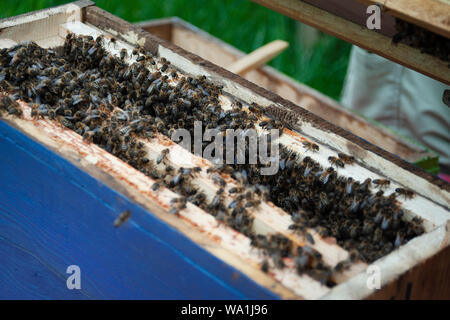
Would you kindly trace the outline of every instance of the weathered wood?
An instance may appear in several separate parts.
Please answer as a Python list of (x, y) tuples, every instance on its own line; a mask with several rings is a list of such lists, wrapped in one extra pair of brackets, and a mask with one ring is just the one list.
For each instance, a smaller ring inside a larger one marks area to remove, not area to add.
[(391, 38), (378, 33), (311, 5), (303, 1), (293, 0), (252, 0), (273, 10), (312, 26), (334, 36), (368, 50), (381, 56), (433, 78), (446, 84), (450, 84), (450, 72), (448, 72), (448, 64), (436, 57), (422, 53), (419, 49), (413, 48), (404, 44), (393, 44)]

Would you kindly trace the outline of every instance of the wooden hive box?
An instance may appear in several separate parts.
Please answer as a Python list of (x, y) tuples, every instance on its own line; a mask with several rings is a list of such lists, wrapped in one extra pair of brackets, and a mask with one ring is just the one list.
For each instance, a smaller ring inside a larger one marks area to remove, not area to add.
[[(49, 119), (32, 119), (29, 105), (20, 101), (23, 117), (4, 115), (0, 122), (0, 144), (1, 156), (0, 229), (2, 253), (0, 298), (103, 298), (256, 299), (423, 298), (450, 297), (449, 272), (450, 268), (449, 229), (449, 185), (389, 153), (258, 86), (170, 43), (164, 41), (98, 8), (88, 1), (80, 1), (0, 21), (0, 47), (9, 47), (20, 41), (31, 40), (46, 48), (63, 44), (67, 32), (96, 36), (102, 34), (119, 39), (109, 50), (116, 54), (123, 48), (129, 51), (136, 45), (142, 46), (156, 56), (165, 57), (182, 73), (194, 76), (205, 75), (215, 83), (223, 85), (225, 94), (220, 102), (223, 108), (230, 108), (230, 96), (246, 103), (255, 102), (274, 114), (288, 115), (295, 131), (286, 130), (279, 140), (282, 144), (303, 153), (302, 142), (314, 140), (321, 150), (310, 157), (325, 166), (328, 157), (338, 150), (357, 157), (357, 164), (339, 171), (344, 176), (352, 175), (360, 180), (386, 177), (392, 181), (390, 189), (402, 186), (412, 187), (417, 194), (414, 199), (401, 202), (409, 218), (416, 216), (423, 218), (426, 232), (372, 264), (380, 267), (382, 290), (371, 289), (366, 285), (368, 265), (356, 261), (350, 269), (335, 275), (336, 286), (329, 288), (306, 275), (298, 276), (289, 260), (285, 269), (271, 268), (269, 273), (261, 272), (260, 265), (263, 258), (250, 244), (249, 238), (216, 221), (214, 217), (190, 203), (176, 215), (169, 214), (171, 199), (176, 195), (168, 189), (152, 190), (155, 181), (99, 147), (83, 140), (81, 136)], [(262, 234), (282, 233), (297, 245), (304, 245), (305, 238), (289, 230), (290, 216), (270, 202), (263, 202), (253, 213), (255, 230)], [(150, 155), (157, 155), (164, 147), (170, 150), (168, 158), (172, 166), (178, 167), (187, 163), (207, 169), (212, 164), (190, 153), (160, 134), (156, 138), (142, 142)], [(317, 233), (311, 232), (315, 241), (312, 247), (321, 253), (325, 262), (332, 266), (348, 258), (350, 253), (329, 239), (324, 239)], [(71, 265), (79, 265), (82, 273), (82, 290), (68, 290), (66, 268)], [(217, 188), (208, 175), (202, 173), (194, 180), (210, 198)], [(117, 229), (113, 223), (125, 209), (132, 213), (130, 219)], [(232, 178), (226, 177), (229, 189), (236, 184)]]

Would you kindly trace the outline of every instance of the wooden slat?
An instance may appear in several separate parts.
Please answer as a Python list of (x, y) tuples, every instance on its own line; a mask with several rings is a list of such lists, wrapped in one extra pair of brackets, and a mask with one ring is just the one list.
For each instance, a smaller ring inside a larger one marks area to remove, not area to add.
[(244, 57), (235, 62), (231, 65), (227, 67), (228, 70), (237, 74), (243, 75), (250, 71), (259, 67), (272, 59), (287, 48), (290, 45), (285, 41), (279, 40), (275, 40), (255, 50)]
[(450, 74), (447, 63), (431, 55), (421, 53), (419, 49), (416, 49), (404, 44), (393, 44), (391, 38), (385, 36), (318, 8), (299, 0), (253, 0), (253, 1), (292, 18), (300, 21), (341, 39), (361, 47), (395, 62), (417, 71), (444, 83), (450, 84)]

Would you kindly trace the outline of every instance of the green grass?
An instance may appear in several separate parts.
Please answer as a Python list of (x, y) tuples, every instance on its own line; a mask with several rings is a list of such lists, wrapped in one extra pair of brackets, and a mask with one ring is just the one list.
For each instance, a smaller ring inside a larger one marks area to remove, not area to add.
[[(270, 65), (291, 77), (314, 88), (335, 99), (339, 99), (347, 67), (350, 48), (349, 44), (322, 33), (313, 48), (305, 49), (297, 30), (295, 21), (248, 0), (142, 0), (135, 1), (112, 0), (97, 0), (96, 5), (126, 20), (133, 22), (164, 17), (177, 16), (189, 22), (240, 49), (245, 52), (249, 52), (272, 40), (281, 39), (290, 42), (290, 48), (271, 61)], [(46, 0), (0, 0), (0, 18), (12, 16), (65, 3), (70, 1)]]

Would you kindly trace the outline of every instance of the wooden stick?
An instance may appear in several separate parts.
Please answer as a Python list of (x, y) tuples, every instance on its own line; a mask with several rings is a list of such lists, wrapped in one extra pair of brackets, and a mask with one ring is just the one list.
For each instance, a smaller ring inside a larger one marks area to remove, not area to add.
[(288, 42), (280, 40), (275, 40), (255, 50), (249, 54), (230, 65), (227, 69), (232, 72), (241, 75), (243, 75), (250, 71), (259, 67), (272, 59), (287, 48), (288, 48), (289, 44)]

